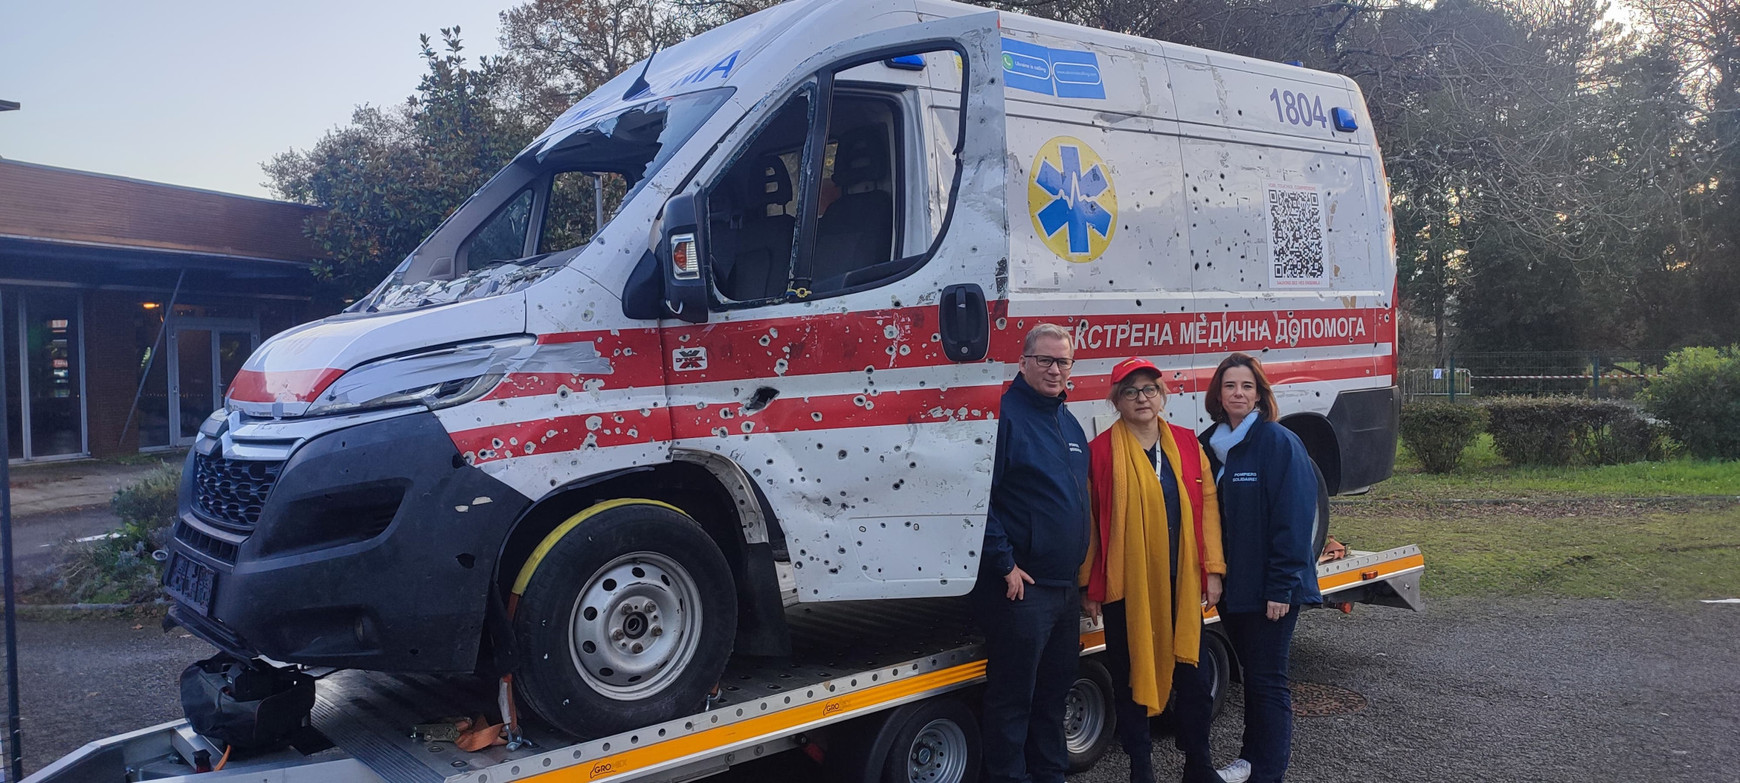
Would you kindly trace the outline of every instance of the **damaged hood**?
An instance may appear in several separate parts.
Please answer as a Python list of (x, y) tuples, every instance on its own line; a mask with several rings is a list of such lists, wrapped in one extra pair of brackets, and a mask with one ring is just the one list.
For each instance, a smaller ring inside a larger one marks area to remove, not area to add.
[(226, 404), (251, 416), (292, 417), (304, 415), (318, 396), (348, 371), (375, 360), (421, 352), (458, 343), (524, 334), (526, 299), (521, 292), (414, 310), (375, 314), (345, 314), (299, 326), (276, 335), (259, 347), (249, 358), (230, 386)]

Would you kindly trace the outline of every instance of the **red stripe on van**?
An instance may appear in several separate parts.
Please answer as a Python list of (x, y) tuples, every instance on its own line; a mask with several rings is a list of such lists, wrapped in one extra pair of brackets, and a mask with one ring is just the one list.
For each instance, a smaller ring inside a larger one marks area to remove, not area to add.
[[(834, 313), (670, 328), (662, 340), (656, 329), (562, 333), (542, 336), (539, 343), (594, 342), (598, 353), (613, 363), (610, 374), (514, 373), (490, 395), (494, 399), (552, 394), (565, 386), (571, 390), (639, 388), (718, 381), (746, 381), (801, 376), (917, 368), (949, 365), (936, 330), (936, 308), (927, 306), (849, 313)], [(1059, 324), (1078, 336), (1077, 359), (1116, 358), (1133, 355), (1156, 357), (1245, 351), (1259, 354), (1266, 349), (1371, 345), (1395, 340), (1389, 309), (1338, 309), (1228, 313), (1209, 318), (1193, 313), (1148, 313), (1084, 316), (1002, 318), (1004, 302), (992, 302), (992, 356), (1013, 363), (1019, 356), (1022, 339), (1029, 328), (1045, 321)], [(705, 348), (706, 368), (681, 371), (672, 368), (671, 351)]]
[[(798, 432), (995, 418), (1004, 384), (941, 389), (914, 389), (878, 393), (775, 398), (759, 411), (745, 412), (740, 401), (697, 408), (688, 404), (663, 410), (612, 411), (573, 415), (453, 432), (454, 445), (477, 464), (517, 456), (669, 441)], [(1266, 363), (1265, 370), (1276, 384), (1368, 378), (1377, 373), (1374, 358)], [(1200, 392), (1213, 375), (1213, 367), (1166, 372), (1169, 393)], [(1109, 390), (1108, 375), (1079, 377), (1069, 395), (1073, 402), (1090, 404), (1105, 397)]]
[(740, 403), (693, 408), (658, 410), (617, 411), (565, 416), (456, 432), (451, 435), (456, 447), (475, 464), (518, 456), (670, 441), (674, 435), (664, 422), (673, 419), (676, 439), (693, 439), (907, 424), (924, 424), (966, 419), (994, 419), (1003, 386), (988, 385), (948, 389), (920, 389), (871, 395), (855, 394), (774, 399), (759, 411), (745, 413)]
[(320, 369), (266, 372), (243, 369), (237, 373), (228, 391), (228, 397), (234, 400), (257, 403), (290, 402), (311, 402), (335, 380), (344, 374), (344, 370), (333, 368)]

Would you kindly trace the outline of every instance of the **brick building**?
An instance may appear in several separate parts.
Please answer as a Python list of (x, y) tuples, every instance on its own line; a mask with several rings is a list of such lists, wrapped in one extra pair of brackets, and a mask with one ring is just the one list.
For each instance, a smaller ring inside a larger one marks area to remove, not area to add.
[(311, 311), (313, 246), (302, 233), (303, 222), (317, 210), (305, 206), (0, 159), (0, 343), (4, 356), (10, 459), (44, 460), (178, 448), (189, 444), (203, 418), (220, 405), (226, 385), (264, 337), (323, 314)]

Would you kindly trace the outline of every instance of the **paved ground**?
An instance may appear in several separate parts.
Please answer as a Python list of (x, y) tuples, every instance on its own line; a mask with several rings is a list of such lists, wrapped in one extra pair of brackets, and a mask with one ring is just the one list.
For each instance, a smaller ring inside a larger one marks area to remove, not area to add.
[[(12, 513), (15, 519), (91, 507), (106, 507), (114, 492), (157, 467), (157, 462), (153, 460), (124, 463), (95, 460), (69, 461), (15, 465), (10, 467)], [(179, 460), (183, 453), (167, 455), (166, 459)]]
[(55, 563), (67, 543), (111, 532), (120, 521), (109, 511), (109, 501), (117, 490), (135, 481), (158, 466), (158, 461), (148, 460), (127, 464), (90, 460), (11, 465), (12, 531), (17, 573), (24, 585), (30, 585), (36, 577)]
[(14, 518), (13, 540), (17, 572), (26, 584), (54, 564), (69, 542), (106, 534), (118, 527), (119, 519), (104, 505)]
[[(1354, 692), (1365, 706), (1345, 715), (1298, 718), (1292, 781), (1740, 781), (1740, 606), (1679, 603), (1446, 599), (1432, 602), (1424, 614), (1364, 607), (1349, 616), (1317, 611), (1304, 617), (1295, 650), (1295, 680)], [(209, 648), (195, 640), (158, 631), (152, 622), (104, 620), (70, 621), (27, 620), (21, 625), (27, 767), (35, 768), (93, 738), (177, 717), (175, 675)], [(808, 760), (792, 758), (737, 769), (733, 781), (814, 780)], [(1215, 746), (1223, 761), (1236, 752), (1240, 705), (1235, 696), (1215, 728)], [(1095, 770), (1072, 779), (1073, 783), (1110, 783), (1127, 779), (1127, 760), (1115, 750)], [(1163, 739), (1155, 755), (1163, 773), (1176, 780), (1178, 756)]]
[(211, 647), (179, 630), (164, 634), (157, 619), (117, 619), (112, 614), (74, 619), (41, 620), (21, 618), (18, 625), (22, 738), (26, 774), (96, 738), (181, 718), (176, 678), (187, 664), (213, 653)]

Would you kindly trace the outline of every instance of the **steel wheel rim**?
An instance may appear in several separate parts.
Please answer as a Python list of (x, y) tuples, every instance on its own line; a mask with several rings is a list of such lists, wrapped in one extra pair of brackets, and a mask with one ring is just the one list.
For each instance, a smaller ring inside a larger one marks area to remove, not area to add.
[(1094, 745), (1105, 730), (1105, 695), (1095, 682), (1085, 677), (1076, 680), (1066, 695), (1065, 734), (1068, 751), (1073, 754), (1085, 753)]
[(962, 780), (965, 775), (969, 747), (964, 730), (954, 721), (947, 719), (937, 719), (929, 722), (918, 732), (907, 752), (907, 780), (916, 783), (951, 783)]
[(638, 700), (662, 691), (685, 670), (697, 650), (702, 621), (699, 588), (687, 570), (669, 556), (654, 552), (637, 552), (620, 555), (596, 571), (580, 591), (571, 612), (569, 640), (572, 663), (587, 685), (602, 696), (624, 701)]

